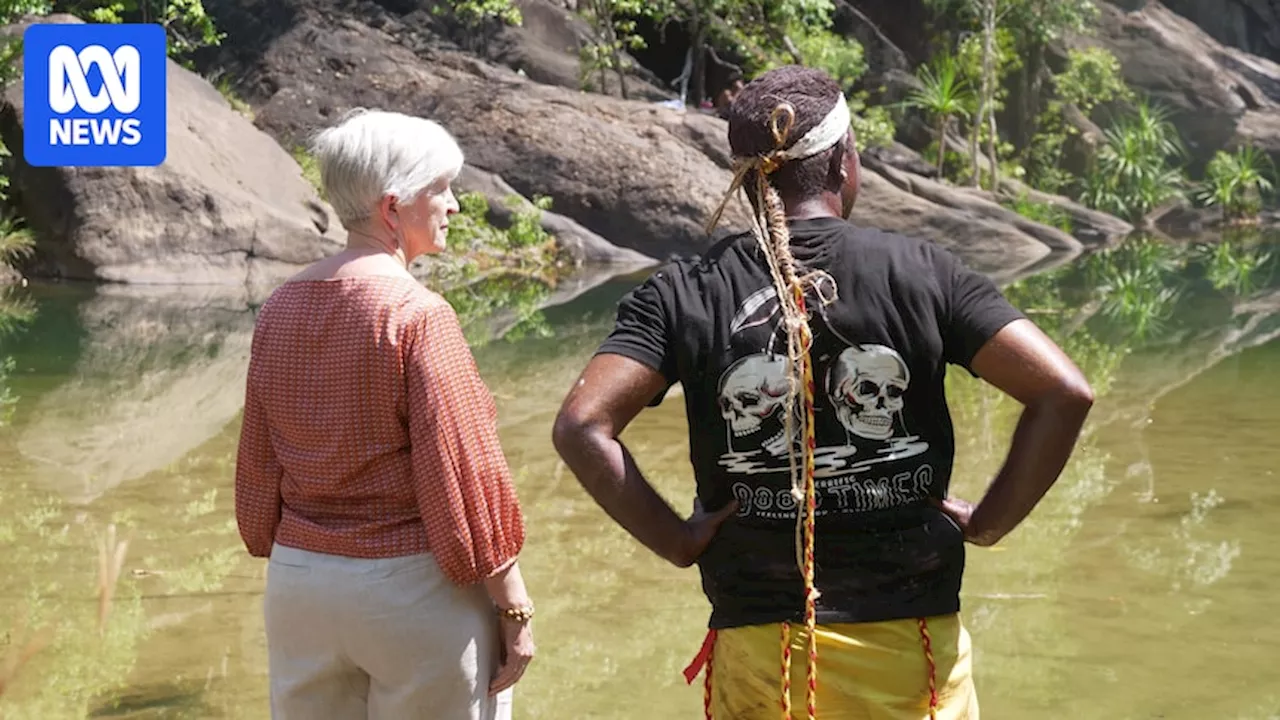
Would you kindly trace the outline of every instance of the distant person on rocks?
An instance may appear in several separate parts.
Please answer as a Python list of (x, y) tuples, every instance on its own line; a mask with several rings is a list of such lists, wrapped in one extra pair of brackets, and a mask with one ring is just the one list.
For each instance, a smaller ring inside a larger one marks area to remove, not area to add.
[(734, 75), (726, 87), (721, 90), (717, 95), (714, 103), (714, 107), (718, 116), (724, 119), (728, 118), (729, 109), (732, 105), (733, 101), (742, 90), (744, 86), (742, 76)]
[(260, 310), (253, 340), (235, 479), (235, 509), (240, 533), (251, 556), (270, 557), (264, 602), (273, 718), (287, 720), (404, 719), (485, 720), (511, 717), (511, 691), (535, 653), (530, 624), (533, 609), (517, 562), (525, 536), (522, 514), (498, 437), (495, 403), (480, 377), (452, 306), (415, 279), (406, 268), (415, 257), (444, 250), (449, 219), (459, 208), (450, 186), (464, 162), (461, 150), (442, 126), (428, 120), (387, 112), (358, 110), (317, 136), (313, 145), (326, 196), (349, 232), (346, 249), (303, 270), (277, 289)]
[[(697, 563), (710, 606), (709, 633), (686, 675), (690, 682), (705, 665), (706, 714), (719, 720), (774, 720), (778, 717), (897, 720), (978, 720), (970, 640), (958, 612), (966, 543), (991, 546), (1017, 527), (1055, 482), (1068, 459), (1092, 403), (1092, 389), (1073, 362), (987, 279), (932, 243), (847, 223), (859, 189), (860, 169), (847, 105), (839, 86), (822, 71), (789, 65), (766, 73), (745, 86), (728, 111), (728, 139), (736, 164), (730, 195), (742, 188), (756, 214), (753, 231), (727, 235), (699, 258), (669, 262), (621, 300), (614, 328), (568, 393), (553, 428), (554, 444), (579, 481), (610, 516), (649, 549), (680, 568)], [(1003, 466), (976, 506), (949, 494), (955, 443), (943, 385), (948, 364), (966, 369), (1025, 405)], [(657, 404), (675, 382), (682, 385), (696, 493), (692, 516), (679, 515), (655, 492), (618, 436), (646, 406)]]

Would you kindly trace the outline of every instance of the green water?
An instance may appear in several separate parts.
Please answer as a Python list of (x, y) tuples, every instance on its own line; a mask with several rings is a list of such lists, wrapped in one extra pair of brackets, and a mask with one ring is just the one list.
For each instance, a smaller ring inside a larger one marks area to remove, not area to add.
[[(1100, 395), (1083, 440), (1064, 476), (1030, 521), (998, 548), (971, 551), (962, 610), (975, 640), (977, 681), (985, 718), (1280, 719), (1280, 634), (1273, 613), (1280, 590), (1280, 554), (1273, 519), (1280, 514), (1280, 245), (1242, 240), (1216, 252), (1138, 243), (1008, 287), (1009, 295), (1063, 343), (1091, 377)], [(23, 643), (22, 625), (49, 628), (51, 642), (22, 672), (0, 707), (5, 718), (267, 718), (267, 676), (261, 606), (264, 565), (244, 555), (233, 525), (232, 478), (243, 377), (254, 317), (241, 298), (207, 293), (168, 294), (54, 285), (28, 290), (38, 314), (24, 332), (1, 341), (17, 364), (8, 385), (20, 399), (0, 442), (0, 632), (0, 658)], [(540, 611), (535, 630), (540, 655), (518, 688), (517, 718), (699, 718), (700, 692), (684, 686), (679, 671), (699, 647), (707, 609), (693, 570), (674, 570), (647, 554), (603, 516), (554, 456), (548, 433), (559, 400), (611, 323), (613, 304), (635, 279), (604, 284), (535, 319), (538, 331), (477, 346), (477, 360), (500, 406), (503, 438), (529, 521), (524, 571)], [(955, 492), (975, 497), (999, 465), (1016, 416), (1016, 406), (961, 372), (949, 377), (958, 438)], [(679, 507), (688, 507), (692, 489), (681, 401), (675, 397), (638, 418), (625, 437), (657, 486)], [(97, 631), (97, 539), (111, 521), (131, 540), (106, 631)]]

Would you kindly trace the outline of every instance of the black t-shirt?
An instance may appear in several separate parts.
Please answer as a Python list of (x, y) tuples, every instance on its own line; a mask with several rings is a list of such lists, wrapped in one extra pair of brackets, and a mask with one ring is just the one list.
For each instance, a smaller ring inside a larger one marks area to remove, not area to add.
[[(834, 217), (790, 222), (793, 253), (800, 267), (827, 271), (837, 286), (837, 300), (823, 307), (815, 294), (808, 299), (813, 333), (817, 504), (815, 564), (819, 622), (868, 622), (957, 612), (964, 557), (963, 537), (955, 523), (927, 502), (948, 492), (955, 442), (943, 386), (947, 363), (967, 368), (976, 351), (1001, 328), (1021, 316), (988, 278), (964, 267), (952, 254), (928, 242), (856, 227)], [(776, 293), (757, 241), (749, 233), (724, 238), (703, 257), (667, 263), (621, 301), (615, 328), (597, 352), (621, 354), (646, 364), (683, 386), (698, 498), (711, 511), (737, 497), (741, 510), (726, 522), (698, 564), (713, 611), (709, 626), (719, 628), (803, 619), (803, 582), (796, 559), (796, 502), (792, 499), (785, 423), (786, 345)]]

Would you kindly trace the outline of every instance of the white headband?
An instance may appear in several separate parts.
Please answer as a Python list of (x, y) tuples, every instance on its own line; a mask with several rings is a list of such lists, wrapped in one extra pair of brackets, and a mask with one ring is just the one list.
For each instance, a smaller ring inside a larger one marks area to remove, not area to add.
[(851, 130), (851, 119), (845, 96), (840, 93), (834, 106), (818, 125), (814, 127), (790, 147), (783, 150), (773, 152), (766, 156), (734, 156), (734, 177), (728, 190), (711, 217), (706, 227), (707, 233), (711, 234), (717, 225), (731, 197), (741, 188), (749, 170), (758, 169), (765, 175), (771, 174), (784, 163), (814, 156), (834, 146), (842, 140)]
[(834, 106), (824, 119), (790, 147), (782, 151), (775, 156), (780, 163), (808, 158), (832, 147), (842, 140), (850, 130), (851, 118), (845, 97), (841, 92)]

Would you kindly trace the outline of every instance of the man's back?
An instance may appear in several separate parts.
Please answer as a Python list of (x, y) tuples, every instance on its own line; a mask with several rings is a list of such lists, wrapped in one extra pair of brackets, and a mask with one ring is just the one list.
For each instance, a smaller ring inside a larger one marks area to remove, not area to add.
[[(963, 533), (927, 500), (946, 497), (955, 445), (942, 384), (948, 362), (966, 367), (976, 351), (1003, 326), (1020, 317), (987, 278), (970, 271), (933, 244), (854, 227), (836, 218), (791, 221), (792, 249), (801, 272), (822, 271), (828, 275), (807, 298), (813, 334), (811, 353), (815, 383), (816, 577), (819, 623), (864, 622), (955, 613), (964, 561)], [(699, 561), (705, 590), (713, 605), (712, 628), (801, 619), (804, 589), (796, 562), (794, 501), (788, 439), (798, 447), (799, 417), (787, 418), (787, 342), (775, 287), (755, 238), (741, 234), (722, 241), (704, 259), (667, 265), (621, 303), (618, 327), (599, 351), (626, 355), (660, 370), (669, 382), (682, 382), (691, 435), (691, 453), (701, 502), (719, 508), (732, 496), (740, 503), (737, 516), (725, 525)]]

